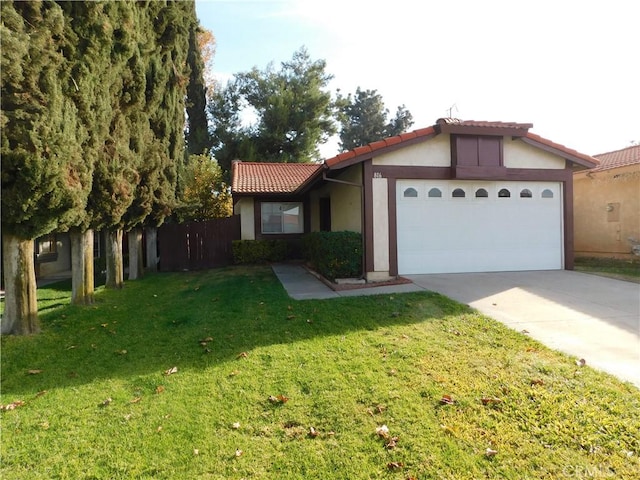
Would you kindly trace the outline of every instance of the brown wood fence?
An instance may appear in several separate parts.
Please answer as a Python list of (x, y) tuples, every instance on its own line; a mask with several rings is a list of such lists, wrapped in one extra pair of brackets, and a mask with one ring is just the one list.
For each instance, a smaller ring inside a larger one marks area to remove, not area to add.
[(233, 263), (232, 246), (232, 241), (240, 238), (240, 215), (235, 215), (227, 218), (214, 219), (200, 222), (189, 222), (182, 224), (164, 224), (158, 230), (158, 241), (160, 261), (159, 266), (159, 271), (177, 271), (205, 269), (229, 265)]

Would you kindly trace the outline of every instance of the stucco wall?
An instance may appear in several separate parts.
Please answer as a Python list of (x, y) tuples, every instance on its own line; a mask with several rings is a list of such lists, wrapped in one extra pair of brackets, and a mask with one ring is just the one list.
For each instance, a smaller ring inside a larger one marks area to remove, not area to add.
[(504, 165), (508, 168), (529, 168), (552, 169), (565, 169), (565, 159), (527, 144), (520, 140), (513, 140), (508, 137), (504, 137), (503, 142), (503, 155)]
[(439, 135), (420, 143), (406, 147), (381, 155), (374, 157), (372, 161), (373, 165), (421, 166), (431, 166), (438, 167), (451, 165), (451, 154), (448, 134)]
[(238, 199), (238, 201), (234, 206), (234, 214), (238, 214), (241, 215), (241, 240), (255, 240), (254, 206), (254, 198), (245, 198)]
[(640, 241), (640, 166), (638, 164), (599, 172), (581, 172), (574, 174), (574, 247), (576, 256), (589, 256), (632, 257), (631, 250), (630, 237)]
[(39, 276), (47, 276), (71, 270), (71, 245), (68, 233), (56, 233), (56, 249), (58, 256), (56, 262), (47, 262), (39, 264)]
[(374, 268), (374, 272), (383, 272), (388, 276), (389, 270), (389, 232), (388, 191), (388, 180), (384, 178), (372, 178), (373, 210)]
[[(315, 190), (311, 193), (311, 231), (318, 231), (320, 227), (319, 212), (319, 198), (330, 196), (331, 212), (331, 231), (352, 231), (360, 233), (362, 229), (361, 222), (361, 188), (354, 185), (349, 185), (333, 182), (328, 182), (322, 188)], [(334, 179), (347, 182), (362, 185), (362, 166), (358, 164), (348, 168)]]

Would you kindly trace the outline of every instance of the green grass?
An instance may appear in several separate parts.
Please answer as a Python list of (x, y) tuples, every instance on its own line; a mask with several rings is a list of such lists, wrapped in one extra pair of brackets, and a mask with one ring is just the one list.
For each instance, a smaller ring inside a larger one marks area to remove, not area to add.
[(591, 273), (634, 282), (640, 284), (640, 258), (628, 260), (621, 259), (607, 258), (582, 257), (575, 259), (575, 270), (587, 273)]
[[(440, 295), (419, 293), (297, 302), (290, 299), (268, 267), (249, 267), (190, 273), (153, 275), (127, 283), (122, 291), (97, 290), (97, 303), (91, 307), (68, 306), (69, 284), (56, 284), (39, 290), (43, 333), (33, 337), (2, 337), (2, 404), (23, 400), (25, 405), (1, 413), (2, 479), (407, 479), (434, 479), (619, 478), (636, 478), (640, 467), (640, 391), (629, 384), (575, 363), (575, 359), (549, 350), (537, 342)], [(385, 424), (398, 446), (385, 449), (386, 440), (376, 435), (376, 428)], [(482, 397), (498, 397), (502, 402), (483, 406)], [(269, 396), (287, 396), (287, 403), (271, 403)], [(454, 404), (442, 404), (443, 395), (451, 395)], [(488, 458), (487, 447), (499, 452)], [(177, 373), (163, 374), (175, 365)], [(311, 426), (319, 435), (309, 436)]]

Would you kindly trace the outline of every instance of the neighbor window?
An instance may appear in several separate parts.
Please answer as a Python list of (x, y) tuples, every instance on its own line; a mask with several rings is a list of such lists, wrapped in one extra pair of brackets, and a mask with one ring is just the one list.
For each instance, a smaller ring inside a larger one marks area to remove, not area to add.
[(35, 254), (42, 255), (53, 254), (57, 253), (57, 240), (55, 234), (49, 234), (39, 238), (35, 246)]
[(261, 230), (263, 234), (288, 234), (303, 233), (304, 229), (303, 220), (303, 206), (302, 202), (263, 202), (261, 205)]

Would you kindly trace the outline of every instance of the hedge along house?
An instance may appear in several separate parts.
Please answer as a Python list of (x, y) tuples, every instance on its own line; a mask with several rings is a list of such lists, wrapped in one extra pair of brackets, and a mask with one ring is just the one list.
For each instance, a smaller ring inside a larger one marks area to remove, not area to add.
[(269, 164), (234, 162), (232, 176), (234, 212), (241, 215), (242, 239), (298, 238), (307, 232), (321, 230), (339, 231), (348, 230), (362, 233), (364, 246), (364, 277), (369, 281), (383, 281), (399, 275), (410, 274), (562, 269), (573, 269), (573, 173), (577, 170), (596, 167), (598, 160), (529, 132), (530, 124), (458, 120), (449, 118), (438, 120), (435, 125), (378, 141), (335, 156), (320, 164)]

